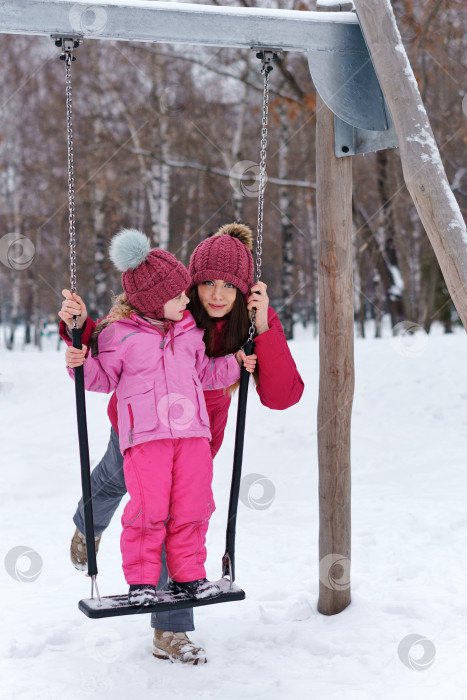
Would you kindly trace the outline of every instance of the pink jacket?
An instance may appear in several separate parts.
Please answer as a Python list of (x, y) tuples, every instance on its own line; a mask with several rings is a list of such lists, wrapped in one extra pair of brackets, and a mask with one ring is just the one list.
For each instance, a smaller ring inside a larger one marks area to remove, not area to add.
[[(122, 454), (129, 446), (156, 439), (194, 437), (207, 437), (210, 441), (211, 435), (203, 390), (214, 390), (233, 385), (240, 377), (240, 367), (234, 355), (210, 359), (206, 354), (203, 339), (204, 331), (198, 329), (190, 312), (185, 311), (183, 319), (175, 323), (173, 349), (169, 334), (164, 335), (148, 322), (134, 313), (131, 318), (110, 323), (99, 335), (99, 355), (95, 358), (87, 356), (84, 365), (85, 389), (108, 394), (116, 388), (118, 407), (118, 430)], [(74, 378), (74, 371), (68, 368), (69, 375)]]
[[(258, 358), (259, 383), (256, 389), (262, 404), (270, 409), (283, 410), (297, 403), (302, 396), (304, 385), (291, 354), (277, 313), (269, 306), (268, 311), (269, 330), (255, 338), (255, 352)], [(212, 436), (211, 449), (214, 458), (222, 443), (231, 399), (222, 389), (204, 392)], [(114, 392), (108, 406), (108, 415), (114, 429), (118, 432), (117, 398)], [(87, 345), (96, 323), (88, 317), (82, 331), (82, 343)], [(71, 342), (65, 323), (61, 320), (59, 328), (61, 337), (69, 346)], [(215, 323), (216, 338), (220, 344), (225, 322), (223, 318)]]

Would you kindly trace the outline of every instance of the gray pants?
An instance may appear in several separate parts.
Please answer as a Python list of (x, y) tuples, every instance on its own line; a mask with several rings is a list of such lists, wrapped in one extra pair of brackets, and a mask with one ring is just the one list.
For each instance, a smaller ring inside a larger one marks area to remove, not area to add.
[[(125, 484), (123, 468), (123, 457), (120, 451), (118, 435), (112, 427), (108, 445), (105, 455), (91, 473), (91, 487), (95, 535), (102, 533), (107, 527), (127, 490)], [(193, 608), (179, 610), (151, 613), (151, 627), (156, 629), (177, 632), (194, 630), (193, 613)], [(81, 499), (73, 519), (77, 528), (84, 534), (84, 516), (83, 499)], [(167, 586), (168, 575), (164, 545), (161, 560), (162, 565), (158, 588), (163, 589)]]

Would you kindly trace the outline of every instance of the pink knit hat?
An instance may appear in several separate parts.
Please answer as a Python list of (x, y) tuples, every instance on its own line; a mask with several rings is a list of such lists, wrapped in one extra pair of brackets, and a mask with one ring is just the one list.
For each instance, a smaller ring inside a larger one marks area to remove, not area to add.
[(132, 229), (123, 229), (113, 237), (110, 247), (110, 256), (117, 268), (123, 273), (121, 279), (123, 288), (129, 303), (146, 316), (157, 319), (164, 318), (163, 308), (165, 303), (179, 295), (190, 286), (191, 278), (184, 265), (175, 258), (170, 252), (160, 249), (150, 249), (150, 241), (142, 232)]
[(243, 295), (247, 295), (253, 283), (252, 232), (248, 226), (238, 223), (223, 225), (216, 233), (198, 245), (192, 253), (188, 270), (191, 276), (191, 285), (194, 286), (207, 280), (220, 279), (230, 283), (239, 288)]

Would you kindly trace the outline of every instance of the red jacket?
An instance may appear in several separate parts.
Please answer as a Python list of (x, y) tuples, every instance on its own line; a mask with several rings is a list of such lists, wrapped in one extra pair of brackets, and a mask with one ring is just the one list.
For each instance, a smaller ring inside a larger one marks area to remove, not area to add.
[[(269, 306), (268, 311), (268, 321), (269, 329), (255, 338), (255, 352), (258, 358), (258, 384), (256, 389), (262, 404), (271, 409), (283, 410), (297, 403), (302, 396), (304, 385), (291, 354), (277, 313)], [(212, 457), (216, 455), (222, 444), (231, 398), (223, 389), (204, 391), (212, 438), (211, 443)], [(114, 429), (118, 432), (118, 419), (116, 394), (114, 391), (108, 406), (108, 415)], [(88, 346), (91, 334), (96, 324), (88, 317), (82, 330), (82, 343)], [(62, 338), (67, 344), (71, 344), (65, 323), (61, 320), (59, 331)], [(215, 323), (215, 341), (220, 338), (225, 322), (221, 320)]]

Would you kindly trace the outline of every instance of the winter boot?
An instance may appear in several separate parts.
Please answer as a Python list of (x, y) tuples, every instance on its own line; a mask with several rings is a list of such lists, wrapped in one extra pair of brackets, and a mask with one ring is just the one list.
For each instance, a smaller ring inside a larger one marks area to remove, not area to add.
[(156, 585), (144, 584), (139, 584), (135, 585), (130, 585), (129, 589), (128, 598), (129, 605), (135, 605), (144, 606), (154, 604), (157, 602), (156, 589)]
[(206, 654), (203, 648), (193, 644), (185, 632), (179, 632), (165, 631), (154, 629), (153, 654), (156, 658), (194, 665), (203, 664), (207, 662)]
[[(78, 570), (86, 570), (87, 566), (87, 561), (86, 542), (85, 535), (76, 528), (76, 529), (71, 542), (70, 551), (71, 560), (74, 566)], [(97, 553), (102, 534), (100, 534), (95, 537), (95, 543), (96, 553)]]
[(175, 594), (179, 594), (182, 593), (197, 600), (216, 597), (221, 594), (221, 589), (216, 583), (209, 581), (205, 578), (203, 579), (186, 582), (169, 581), (169, 591)]

